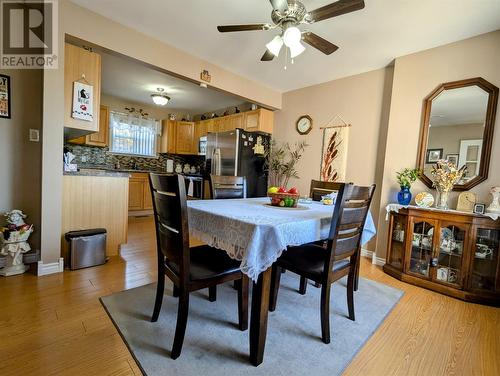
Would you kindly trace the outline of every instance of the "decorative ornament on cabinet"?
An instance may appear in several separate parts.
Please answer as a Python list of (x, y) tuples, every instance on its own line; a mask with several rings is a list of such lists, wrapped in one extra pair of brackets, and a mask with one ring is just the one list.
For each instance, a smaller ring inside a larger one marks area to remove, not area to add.
[(486, 212), (491, 213), (500, 214), (500, 186), (496, 186), (491, 188), (490, 192), (493, 198), (491, 203), (486, 210)]
[(459, 211), (472, 213), (477, 200), (476, 194), (470, 191), (466, 191), (461, 193), (458, 198), (458, 201), (456, 210)]
[(416, 181), (420, 174), (420, 170), (416, 169), (405, 168), (401, 171), (397, 173), (397, 180), (399, 185), (401, 189), (398, 193), (398, 203), (401, 205), (409, 205), (411, 201), (412, 195), (410, 191), (411, 185)]

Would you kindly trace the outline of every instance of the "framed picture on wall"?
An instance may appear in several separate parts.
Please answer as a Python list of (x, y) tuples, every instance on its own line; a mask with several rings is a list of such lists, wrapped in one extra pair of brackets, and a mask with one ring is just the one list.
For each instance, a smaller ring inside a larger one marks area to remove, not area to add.
[(11, 119), (11, 103), (10, 80), (10, 76), (0, 74), (0, 118), (6, 118)]
[(446, 158), (449, 162), (454, 164), (454, 165), (458, 167), (459, 159), (459, 154), (448, 154), (447, 153)]
[(426, 163), (428, 164), (435, 163), (441, 159), (442, 159), (443, 155), (443, 149), (427, 149)]

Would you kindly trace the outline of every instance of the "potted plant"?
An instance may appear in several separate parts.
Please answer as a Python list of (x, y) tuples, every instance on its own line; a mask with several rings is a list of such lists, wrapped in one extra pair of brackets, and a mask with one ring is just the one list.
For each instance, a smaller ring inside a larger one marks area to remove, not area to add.
[(398, 193), (398, 203), (401, 205), (409, 205), (411, 201), (412, 195), (410, 191), (411, 185), (416, 181), (420, 174), (420, 170), (416, 169), (405, 168), (401, 171), (397, 173), (397, 180), (399, 185), (401, 189)]
[(453, 163), (446, 160), (439, 160), (432, 168), (431, 173), (434, 177), (433, 186), (438, 190), (438, 197), (436, 206), (437, 208), (447, 210), (448, 208), (448, 196), (454, 185), (461, 180), (466, 171), (466, 165), (462, 166), (460, 169)]
[(272, 139), (271, 145), (266, 154), (266, 168), (269, 174), (270, 187), (268, 191), (268, 195), (271, 199), (271, 205), (277, 206), (296, 207), (299, 197), (299, 193), (295, 187), (287, 190), (287, 186), (291, 178), (299, 178), (296, 166), (298, 162), (301, 158), (307, 146), (307, 142), (297, 142), (292, 145), (286, 143), (279, 145)]

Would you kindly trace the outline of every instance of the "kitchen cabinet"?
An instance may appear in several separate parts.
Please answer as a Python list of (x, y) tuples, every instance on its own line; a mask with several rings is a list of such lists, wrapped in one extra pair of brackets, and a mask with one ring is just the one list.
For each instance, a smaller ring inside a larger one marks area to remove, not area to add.
[(244, 113), (244, 129), (248, 131), (259, 131), (268, 133), (272, 135), (274, 123), (274, 114), (272, 111), (264, 109), (258, 109)]
[(129, 180), (129, 204), (128, 208), (130, 212), (139, 211), (149, 211), (153, 209), (152, 199), (151, 194), (149, 183), (149, 173), (132, 173)]
[(107, 229), (106, 256), (119, 255), (120, 246), (127, 243), (128, 221), (128, 206), (129, 178), (120, 173), (115, 176), (63, 175), (61, 243), (64, 256), (66, 254), (68, 243), (64, 237), (65, 232), (95, 228), (103, 228)]
[(239, 114), (234, 114), (229, 116), (231, 125), (230, 124), (231, 129), (242, 128), (240, 129), (245, 129), (244, 124), (244, 120), (245, 116), (244, 113), (237, 113)]
[(105, 147), (109, 145), (109, 107), (101, 105), (99, 113), (99, 131), (68, 141), (70, 143), (77, 144), (94, 146)]
[(461, 299), (474, 302), (500, 305), (500, 223), (482, 215), (452, 211), (440, 211), (412, 207), (405, 209), (400, 209), (398, 213), (391, 213), (387, 255), (387, 261), (383, 268), (385, 272), (401, 280)]
[(194, 134), (194, 122), (178, 121), (176, 124), (176, 145), (175, 149), (177, 154), (197, 154), (197, 148), (195, 151), (193, 146)]
[[(64, 126), (66, 127), (89, 132), (99, 132), (99, 117), (101, 89), (101, 55), (82, 48), (66, 43), (65, 42), (64, 69)], [(87, 121), (79, 119), (75, 119), (71, 116), (72, 112), (73, 92), (73, 86), (75, 81), (80, 81), (93, 87), (93, 121)]]
[(162, 134), (160, 140), (160, 146), (159, 153), (167, 153), (176, 154), (176, 121), (170, 120), (162, 120)]

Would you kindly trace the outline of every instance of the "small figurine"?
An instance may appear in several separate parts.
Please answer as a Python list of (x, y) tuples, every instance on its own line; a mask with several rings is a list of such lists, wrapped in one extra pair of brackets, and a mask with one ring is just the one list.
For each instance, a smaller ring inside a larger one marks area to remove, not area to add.
[(492, 187), (490, 191), (491, 194), (493, 198), (491, 203), (486, 210), (486, 212), (491, 213), (500, 214), (500, 186), (496, 186), (498, 187)]
[(23, 254), (31, 250), (31, 248), (27, 241), (33, 230), (33, 226), (25, 223), (24, 219), (26, 216), (22, 211), (18, 209), (5, 213), (5, 217), (7, 223), (5, 228), (0, 228), (0, 255), (6, 256), (6, 263), (5, 267), (0, 269), (0, 275), (5, 276), (15, 275), (24, 273), (29, 268), (23, 262)]

